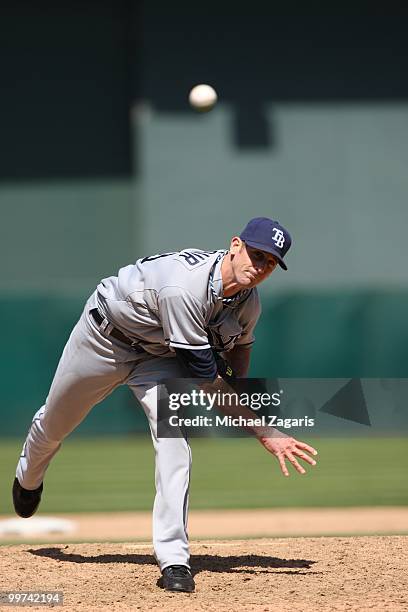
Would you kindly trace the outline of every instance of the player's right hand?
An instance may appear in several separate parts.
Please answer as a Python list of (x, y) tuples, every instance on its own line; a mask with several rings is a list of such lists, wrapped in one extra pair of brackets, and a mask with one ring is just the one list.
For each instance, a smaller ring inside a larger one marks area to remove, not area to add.
[(269, 432), (265, 432), (257, 437), (266, 450), (272, 454), (278, 459), (283, 476), (290, 476), (286, 462), (287, 459), (301, 475), (307, 472), (297, 459), (297, 457), (315, 467), (316, 461), (309, 454), (315, 456), (318, 454), (316, 449), (309, 445), (284, 434), (273, 428), (269, 428)]

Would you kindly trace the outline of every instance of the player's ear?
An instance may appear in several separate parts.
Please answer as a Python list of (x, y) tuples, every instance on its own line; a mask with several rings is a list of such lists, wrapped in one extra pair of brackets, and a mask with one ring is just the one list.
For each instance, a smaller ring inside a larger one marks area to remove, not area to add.
[(235, 236), (231, 239), (230, 248), (230, 254), (233, 255), (237, 254), (241, 249), (243, 245), (243, 241), (237, 236)]

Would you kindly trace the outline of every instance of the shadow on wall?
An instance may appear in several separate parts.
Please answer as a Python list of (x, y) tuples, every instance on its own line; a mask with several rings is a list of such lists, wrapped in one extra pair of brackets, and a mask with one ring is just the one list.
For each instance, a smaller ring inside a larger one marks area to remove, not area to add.
[(266, 120), (265, 107), (274, 102), (355, 102), (408, 100), (408, 81), (402, 76), (408, 71), (408, 40), (406, 36), (406, 17), (404, 8), (369, 7), (358, 0), (350, 7), (330, 6), (330, 15), (322, 1), (309, 6), (297, 1), (286, 6), (276, 2), (254, 2), (248, 15), (247, 5), (209, 2), (197, 9), (187, 2), (178, 3), (176, 11), (171, 5), (157, 7), (157, 3), (146, 3), (144, 15), (145, 45), (148, 57), (144, 95), (157, 110), (179, 112), (187, 111), (183, 92), (188, 92), (193, 83), (208, 82), (216, 88), (221, 99), (235, 107), (234, 142), (238, 148), (266, 148), (274, 145), (273, 129)]
[(375, 101), (406, 100), (408, 96), (408, 41), (403, 7), (377, 9), (357, 1), (352, 8), (332, 7), (328, 16), (326, 5), (295, 3), (284, 10), (279, 3), (254, 2), (249, 15), (245, 4), (208, 2), (204, 5), (135, 2), (128, 0), (103, 0), (87, 3), (75, 1), (62, 5), (46, 0), (40, 8), (29, 3), (9, 4), (3, 12), (0, 26), (2, 91), (0, 102), (0, 132), (2, 136), (0, 180), (129, 176), (136, 163), (131, 158), (130, 110), (137, 99), (148, 101), (158, 111), (189, 113), (186, 94), (196, 82), (210, 82), (217, 89), (222, 100), (234, 107), (233, 142), (238, 149), (264, 149), (274, 146), (273, 126), (268, 124), (264, 107), (272, 102), (321, 101)]

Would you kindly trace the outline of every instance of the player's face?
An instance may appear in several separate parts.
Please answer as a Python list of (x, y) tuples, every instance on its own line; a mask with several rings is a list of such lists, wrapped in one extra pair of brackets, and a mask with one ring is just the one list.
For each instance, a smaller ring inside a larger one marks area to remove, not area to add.
[(234, 256), (232, 259), (232, 265), (235, 281), (244, 288), (251, 288), (263, 282), (274, 270), (279, 261), (270, 253), (248, 246), (242, 241), (238, 239), (233, 239), (233, 241), (239, 240), (239, 243), (235, 242), (234, 249), (230, 248)]

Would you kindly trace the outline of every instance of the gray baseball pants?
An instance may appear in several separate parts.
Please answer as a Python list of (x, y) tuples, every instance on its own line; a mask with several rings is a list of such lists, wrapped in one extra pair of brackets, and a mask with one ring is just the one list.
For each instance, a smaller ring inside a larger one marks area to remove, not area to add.
[(55, 374), (46, 402), (34, 416), (17, 468), (16, 475), (22, 487), (32, 491), (41, 484), (50, 461), (59, 449), (64, 438), (78, 426), (94, 406), (105, 398), (119, 385), (127, 384), (141, 404), (148, 419), (155, 452), (155, 477), (156, 493), (153, 510), (153, 542), (155, 555), (161, 570), (170, 565), (176, 564), (189, 566), (189, 551), (187, 529), (188, 497), (191, 462), (191, 450), (185, 438), (157, 438), (157, 381), (164, 378), (183, 377), (176, 357), (156, 357), (139, 353), (101, 332), (97, 324), (89, 313), (96, 305), (95, 293), (89, 299), (79, 321), (73, 330), (65, 347)]

